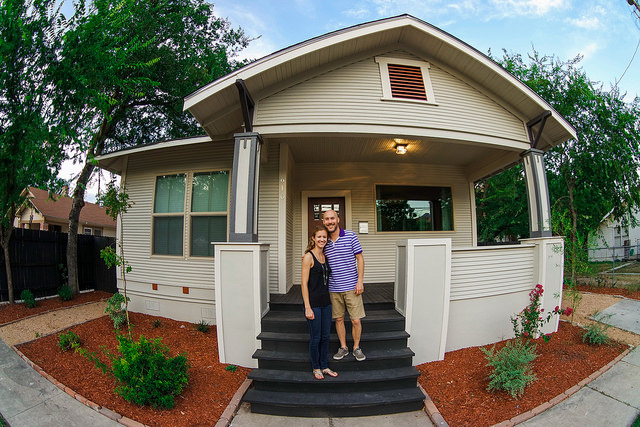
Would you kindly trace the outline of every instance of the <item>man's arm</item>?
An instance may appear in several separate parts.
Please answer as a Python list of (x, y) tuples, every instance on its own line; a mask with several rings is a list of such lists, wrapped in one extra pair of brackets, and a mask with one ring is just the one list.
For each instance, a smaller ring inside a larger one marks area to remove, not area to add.
[(356, 295), (359, 295), (363, 293), (364, 289), (363, 283), (364, 269), (364, 258), (362, 253), (360, 253), (355, 255), (357, 264), (358, 278), (355, 290)]

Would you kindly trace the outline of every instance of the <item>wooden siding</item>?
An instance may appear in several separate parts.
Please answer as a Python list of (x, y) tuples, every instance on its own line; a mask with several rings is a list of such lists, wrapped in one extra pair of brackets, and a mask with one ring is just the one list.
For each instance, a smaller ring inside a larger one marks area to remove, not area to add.
[(535, 245), (520, 245), (507, 247), (501, 246), (485, 248), (452, 249), (451, 283), (451, 301), (458, 300), (485, 297), (530, 290), (534, 287), (535, 255)]
[[(399, 133), (411, 134), (411, 128), (425, 128), (500, 137), (523, 142), (528, 141), (523, 122), (481, 92), (435, 65), (431, 64), (430, 75), (437, 105), (432, 105), (410, 102), (382, 100), (382, 84), (379, 68), (373, 56), (309, 79), (258, 101), (254, 123), (255, 127), (288, 124), (364, 124), (389, 125), (406, 128)], [(405, 52), (395, 51), (378, 56), (417, 60), (421, 59)]]
[(277, 262), (279, 250), (278, 245), (278, 199), (279, 189), (278, 185), (279, 169), (279, 145), (274, 143), (267, 143), (263, 147), (262, 161), (260, 170), (259, 201), (258, 236), (260, 243), (269, 243), (269, 282), (270, 292), (278, 292), (278, 266)]
[[(364, 252), (365, 264), (365, 281), (370, 283), (391, 282), (395, 280), (395, 263), (396, 241), (409, 238), (434, 238), (451, 237), (454, 246), (472, 246), (473, 232), (469, 192), (469, 185), (461, 168), (419, 164), (377, 163), (342, 163), (326, 164), (296, 163), (294, 213), (294, 244), (293, 257), (290, 261), (295, 268), (294, 283), (299, 283), (301, 274), (300, 259), (303, 250), (302, 243), (302, 233), (303, 223), (306, 219), (306, 213), (301, 212), (302, 191), (350, 190), (352, 209), (348, 224), (340, 224), (345, 228), (357, 231), (359, 222), (364, 221), (369, 222), (369, 234), (358, 234)], [(451, 186), (454, 209), (454, 223), (455, 231), (429, 232), (376, 232), (375, 184), (393, 184), (439, 186)]]

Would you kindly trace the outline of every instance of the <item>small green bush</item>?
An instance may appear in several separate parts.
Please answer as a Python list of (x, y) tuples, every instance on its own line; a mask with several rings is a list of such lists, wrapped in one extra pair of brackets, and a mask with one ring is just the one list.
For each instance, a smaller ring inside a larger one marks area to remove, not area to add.
[(610, 339), (607, 335), (606, 332), (609, 326), (607, 325), (602, 326), (598, 323), (594, 323), (587, 326), (583, 335), (582, 341), (587, 343), (591, 345), (595, 345), (599, 346), (608, 343)]
[(531, 363), (537, 356), (535, 353), (535, 345), (526, 345), (520, 340), (515, 340), (506, 344), (501, 350), (495, 352), (495, 345), (489, 350), (481, 348), (488, 362), (487, 365), (493, 367), (493, 372), (489, 375), (490, 382), (487, 388), (488, 391), (501, 390), (509, 392), (513, 398), (518, 398), (523, 394), (526, 387), (537, 378), (532, 372)]
[(155, 319), (153, 323), (153, 327), (156, 328), (160, 327), (161, 325), (161, 321), (159, 319)]
[(196, 324), (195, 327), (196, 330), (201, 332), (203, 333), (207, 333), (209, 329), (209, 324), (204, 320), (202, 320)]
[(62, 350), (64, 352), (73, 348), (75, 349), (77, 347), (81, 344), (79, 336), (69, 329), (68, 331), (59, 334), (59, 338), (58, 343), (59, 346)]
[(33, 308), (37, 306), (36, 301), (33, 292), (27, 289), (26, 289), (22, 291), (20, 295), (20, 299), (24, 302), (25, 306), (29, 308)]
[[(115, 293), (107, 302), (107, 306), (104, 313), (107, 313), (112, 321), (115, 329), (120, 329), (122, 325), (126, 324), (126, 313), (123, 308), (123, 304), (125, 303), (125, 299), (123, 295), (119, 293)], [(131, 300), (128, 297), (127, 301)]]
[(236, 372), (238, 367), (235, 365), (231, 364), (227, 366), (226, 365), (225, 370), (226, 370), (230, 372)]
[(67, 285), (66, 284), (62, 286), (61, 287), (58, 292), (59, 298), (63, 301), (68, 301), (72, 299), (73, 297), (73, 292), (71, 288)]
[(118, 334), (119, 344), (118, 348), (120, 355), (112, 360), (113, 373), (118, 382), (117, 393), (127, 400), (138, 404), (169, 409), (174, 406), (174, 396), (179, 395), (188, 382), (188, 372), (189, 364), (185, 354), (181, 354), (172, 358), (168, 357), (169, 348), (163, 344), (159, 338), (148, 340), (142, 335), (137, 343), (126, 336)]

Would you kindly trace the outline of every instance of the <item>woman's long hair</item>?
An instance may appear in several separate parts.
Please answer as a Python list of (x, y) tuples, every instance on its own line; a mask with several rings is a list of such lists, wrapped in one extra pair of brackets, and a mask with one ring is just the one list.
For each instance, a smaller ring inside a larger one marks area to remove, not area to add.
[(315, 242), (313, 239), (319, 231), (323, 231), (327, 232), (327, 236), (328, 236), (328, 232), (326, 228), (324, 226), (320, 226), (315, 229), (313, 233), (309, 238), (308, 244), (306, 249), (305, 250), (305, 254), (309, 252), (314, 248), (316, 247)]

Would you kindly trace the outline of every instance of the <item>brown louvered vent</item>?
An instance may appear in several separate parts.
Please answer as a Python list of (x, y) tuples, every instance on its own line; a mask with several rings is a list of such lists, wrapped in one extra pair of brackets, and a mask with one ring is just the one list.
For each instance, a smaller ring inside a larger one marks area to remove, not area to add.
[(421, 69), (420, 67), (392, 64), (388, 64), (388, 69), (392, 94), (392, 97), (427, 101), (427, 98)]

